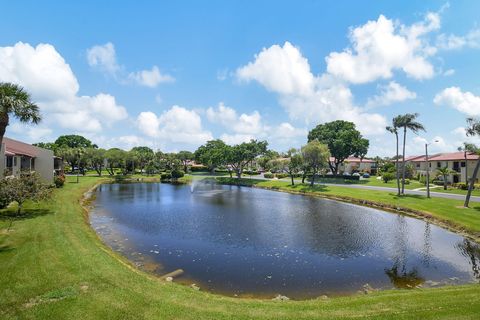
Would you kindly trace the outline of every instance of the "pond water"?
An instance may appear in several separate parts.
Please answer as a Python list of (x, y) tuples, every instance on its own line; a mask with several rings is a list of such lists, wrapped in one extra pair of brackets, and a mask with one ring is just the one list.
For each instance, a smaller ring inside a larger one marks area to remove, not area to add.
[(203, 290), (234, 296), (272, 297), (280, 293), (294, 299), (314, 298), (323, 295), (341, 295), (358, 292), (367, 284), (376, 289), (423, 287), (479, 282), (480, 249), (477, 244), (459, 235), (417, 219), (360, 206), (329, 200), (252, 188), (201, 183), (192, 190), (192, 186), (148, 183), (132, 184), (106, 184), (99, 186), (90, 219), (93, 227), (108, 245), (117, 250), (143, 268), (161, 275), (181, 268), (186, 272), (174, 281), (188, 284), (195, 283)]

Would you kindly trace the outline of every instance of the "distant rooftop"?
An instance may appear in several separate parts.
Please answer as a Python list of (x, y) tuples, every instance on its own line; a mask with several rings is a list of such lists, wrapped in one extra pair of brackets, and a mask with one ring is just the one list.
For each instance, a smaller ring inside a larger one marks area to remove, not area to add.
[(36, 157), (38, 154), (38, 147), (33, 146), (29, 144), (19, 141), (5, 137), (3, 137), (3, 141), (2, 142), (5, 146), (5, 154), (10, 156), (17, 155), (25, 155), (31, 157)]

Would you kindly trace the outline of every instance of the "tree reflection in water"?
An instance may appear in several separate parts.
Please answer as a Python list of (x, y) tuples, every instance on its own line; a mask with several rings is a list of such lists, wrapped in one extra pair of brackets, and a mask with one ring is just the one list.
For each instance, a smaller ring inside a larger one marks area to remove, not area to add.
[(473, 276), (474, 274), (475, 279), (480, 280), (480, 246), (471, 241), (467, 239), (464, 239), (463, 241), (457, 244), (457, 246), (460, 250), (462, 254), (470, 259), (470, 264), (472, 268)]
[[(413, 288), (425, 282), (425, 278), (421, 277), (415, 267), (410, 270), (407, 267), (407, 245), (408, 247), (406, 236), (408, 233), (406, 229), (407, 225), (403, 216), (398, 216), (399, 228), (396, 229), (397, 231), (394, 238), (396, 243), (396, 249), (393, 259), (394, 263), (392, 267), (388, 269), (385, 269), (385, 273), (389, 278), (395, 288)], [(430, 240), (430, 227), (427, 222), (425, 233), (425, 243), (423, 253), (423, 263), (428, 265), (430, 260), (430, 249), (431, 245)]]

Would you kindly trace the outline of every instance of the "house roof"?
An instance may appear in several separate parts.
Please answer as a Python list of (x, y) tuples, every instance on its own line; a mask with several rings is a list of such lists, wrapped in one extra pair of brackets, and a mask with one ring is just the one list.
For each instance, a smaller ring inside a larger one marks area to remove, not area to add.
[[(369, 159), (365, 159), (367, 158), (362, 159), (355, 157), (350, 157), (346, 159), (345, 158), (345, 162), (351, 162), (349, 163), (356, 162), (361, 163), (359, 162), (366, 163), (375, 163), (376, 161)], [(330, 162), (334, 162), (335, 160), (335, 158), (334, 157), (330, 157), (329, 160)]]
[[(429, 161), (457, 161), (465, 160), (465, 153), (462, 151), (458, 152), (446, 153), (442, 153), (434, 154), (429, 156)], [(426, 160), (425, 155), (422, 155), (418, 156), (410, 156), (405, 158), (405, 161), (414, 162), (425, 162)], [(467, 160), (478, 160), (480, 156), (474, 153), (467, 153)]]
[[(431, 156), (429, 160), (434, 161), (440, 161), (461, 160), (465, 160), (465, 153), (462, 151), (458, 152), (448, 153), (442, 153), (435, 156)], [(479, 155), (474, 153), (467, 153), (467, 160), (477, 160), (479, 159)]]
[(37, 147), (31, 145), (26, 143), (15, 140), (5, 137), (4, 137), (2, 142), (5, 146), (5, 154), (8, 155), (25, 155), (30, 157), (34, 157), (38, 156)]

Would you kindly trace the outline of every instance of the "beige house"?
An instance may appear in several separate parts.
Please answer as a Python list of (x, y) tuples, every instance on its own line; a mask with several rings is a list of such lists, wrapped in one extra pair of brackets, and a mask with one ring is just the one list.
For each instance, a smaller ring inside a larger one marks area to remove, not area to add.
[[(372, 174), (376, 174), (377, 170), (377, 165), (376, 161), (369, 159), (362, 159), (354, 157), (348, 157), (339, 168), (339, 173), (347, 173), (351, 174), (357, 172), (366, 172)], [(334, 162), (335, 158), (331, 157), (329, 162)]]
[[(55, 163), (53, 151), (41, 148), (22, 142), (5, 137), (4, 136), (0, 152), (0, 173), (2, 177), (19, 175), (21, 171), (29, 171), (38, 173), (46, 183), (52, 183), (53, 181), (55, 168)], [(58, 160), (56, 165), (59, 165)]]
[[(453, 183), (464, 183), (471, 179), (479, 156), (473, 153), (457, 152), (451, 153), (442, 153), (429, 156), (428, 166), (431, 176), (434, 176), (438, 174), (437, 169), (447, 167), (452, 170), (457, 172), (457, 174), (448, 176), (448, 182)], [(412, 164), (416, 174), (426, 175), (427, 171), (427, 162), (424, 155), (420, 156), (413, 156), (405, 158), (405, 163)], [(479, 181), (477, 177), (475, 181)]]

